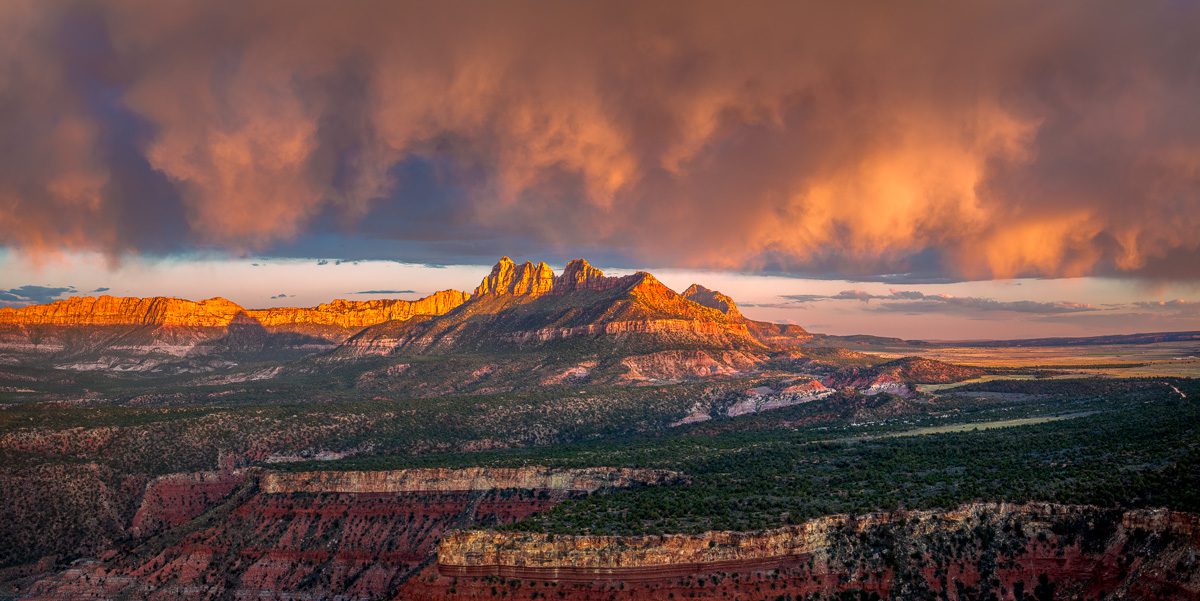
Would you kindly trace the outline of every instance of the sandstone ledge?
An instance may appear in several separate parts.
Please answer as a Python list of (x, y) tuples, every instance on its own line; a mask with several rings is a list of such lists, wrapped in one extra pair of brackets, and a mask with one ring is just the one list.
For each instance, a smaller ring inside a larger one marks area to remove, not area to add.
[[(1094, 507), (1035, 503), (1027, 504), (983, 503), (964, 506), (954, 511), (902, 511), (855, 516), (837, 515), (820, 518), (799, 525), (754, 532), (712, 531), (696, 535), (610, 536), (587, 535), (571, 536), (484, 530), (457, 531), (445, 536), (438, 547), (438, 570), (446, 576), (494, 576), (519, 578), (580, 579), (629, 579), (724, 569), (763, 569), (789, 565), (808, 558), (826, 561), (847, 534), (861, 533), (880, 526), (898, 526), (913, 536), (988, 522), (994, 523), (1015, 518), (1023, 523), (1027, 533), (1051, 532), (1055, 524), (1082, 516), (1089, 518), (1110, 512)], [(1121, 529), (1173, 534), (1193, 546), (1200, 545), (1200, 516), (1164, 510), (1130, 510), (1119, 514)]]
[(666, 470), (623, 468), (605, 468), (559, 469), (543, 467), (499, 468), (472, 467), (460, 469), (435, 468), (374, 471), (267, 472), (260, 478), (261, 491), (270, 494), (303, 493), (379, 493), (480, 491), (500, 489), (529, 489), (592, 492), (603, 488), (622, 487), (638, 484), (662, 484), (677, 480), (682, 476), (678, 473)]

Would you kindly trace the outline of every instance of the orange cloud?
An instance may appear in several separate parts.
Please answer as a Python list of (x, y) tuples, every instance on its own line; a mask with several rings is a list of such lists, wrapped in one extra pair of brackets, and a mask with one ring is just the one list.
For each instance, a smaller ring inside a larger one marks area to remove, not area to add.
[[(127, 2), (4, 3), (0, 18), (9, 59), (0, 72), (0, 97), (17, 108), (0, 117), (0, 157), (24, 156), (21, 167), (0, 168), (0, 245), (31, 251), (91, 247), (116, 253), (179, 246), (253, 250), (306, 235), (320, 216), (336, 215), (353, 231), (383, 204), (435, 215), (442, 209), (398, 186), (394, 167), (414, 157), (436, 158), (440, 176), (462, 191), (465, 205), (444, 209), (440, 231), (421, 231), (428, 239), (481, 231), (501, 245), (518, 242), (548, 249), (610, 247), (648, 264), (865, 273), (911, 269), (921, 259), (952, 276), (977, 278), (1108, 273), (1200, 278), (1200, 120), (1200, 78), (1191, 59), (1200, 49), (1200, 8), (1165, 1), (1135, 6), (1023, 2), (890, 5), (690, 2), (458, 3), (443, 5), (370, 1), (338, 6), (322, 2)], [(180, 235), (154, 239), (152, 219), (131, 222), (130, 198), (160, 206)], [(81, 27), (104, 49), (72, 52)], [(31, 149), (10, 141), (38, 136)]]

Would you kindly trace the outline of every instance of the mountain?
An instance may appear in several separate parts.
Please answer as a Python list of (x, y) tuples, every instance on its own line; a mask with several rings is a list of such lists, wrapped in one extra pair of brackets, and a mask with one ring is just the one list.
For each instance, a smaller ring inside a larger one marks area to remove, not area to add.
[[(607, 383), (652, 382), (741, 374), (759, 370), (776, 350), (799, 347), (813, 337), (799, 326), (760, 322), (744, 318), (731, 297), (695, 283), (680, 295), (646, 271), (614, 278), (580, 258), (569, 262), (559, 274), (544, 263), (517, 263), (503, 256), (470, 294), (449, 289), (418, 300), (335, 301), (310, 308), (247, 309), (222, 297), (199, 301), (170, 298), (78, 297), (38, 306), (0, 309), (0, 351), (8, 362), (31, 362), (79, 371), (107, 370), (142, 373), (191, 373), (253, 369), (255, 374), (221, 375), (219, 382), (242, 381), (278, 374), (283, 362), (319, 354), (321, 361), (296, 366), (303, 373), (316, 375), (332, 368), (325, 358), (338, 362), (374, 357), (395, 357), (381, 369), (347, 377), (397, 392), (418, 395), (509, 390), (522, 386), (577, 382)], [(454, 359), (422, 362), (414, 367), (399, 359), (434, 356)], [(509, 355), (503, 362), (495, 358), (497, 352)]]
[(731, 300), (713, 307), (675, 292), (644, 271), (621, 277), (609, 277), (583, 259), (572, 260), (558, 276), (545, 263), (516, 265), (509, 257), (503, 257), (474, 291), (469, 300), (452, 311), (433, 319), (400, 323), (387, 323), (365, 329), (344, 344), (354, 354), (430, 353), (532, 348), (564, 340), (610, 348), (654, 350), (664, 348), (764, 349), (765, 345), (753, 336)]

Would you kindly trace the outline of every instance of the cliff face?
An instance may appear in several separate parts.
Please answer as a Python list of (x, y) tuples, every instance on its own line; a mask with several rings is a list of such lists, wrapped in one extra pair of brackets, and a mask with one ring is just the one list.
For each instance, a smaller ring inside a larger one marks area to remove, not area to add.
[[(135, 522), (138, 543), (101, 561), (81, 562), (32, 586), (27, 598), (54, 601), (89, 599), (333, 599), (362, 601), (393, 598), (401, 587), (431, 563), (439, 539), (454, 528), (495, 526), (516, 521), (598, 488), (657, 482), (677, 477), (671, 472), (614, 468), (562, 470), (535, 467), (514, 469), (472, 468), (364, 472), (262, 473), (213, 472), (167, 475), (150, 483)], [(150, 536), (170, 526), (181, 526), (166, 536)], [(210, 518), (187, 522), (204, 511)]]
[(456, 599), (484, 598), (493, 593), (488, 583), (503, 582), (510, 593), (536, 580), (575, 583), (559, 589), (561, 599), (765, 598), (832, 598), (849, 593), (874, 593), (883, 598), (1026, 599), (1026, 593), (1039, 599), (1200, 599), (1200, 517), (1161, 510), (1118, 511), (1079, 506), (975, 504), (952, 511), (907, 511), (855, 517), (833, 516), (782, 529), (750, 533), (712, 532), (699, 535), (634, 536), (557, 536), (517, 532), (465, 531), (448, 534), (438, 547), (438, 580), (421, 580), (405, 591), (407, 599), (447, 599), (445, 585), (454, 581)]
[(465, 302), (471, 296), (458, 290), (444, 290), (414, 301), (387, 299), (364, 301), (349, 301), (340, 299), (311, 308), (276, 308), (246, 311), (248, 315), (266, 327), (275, 327), (305, 324), (326, 325), (348, 328), (361, 328), (390, 321), (403, 321), (418, 316), (435, 316), (447, 313)]
[(175, 327), (226, 327), (245, 309), (221, 297), (198, 301), (162, 297), (142, 298), (102, 296), (97, 297), (75, 297), (47, 304), (18, 308), (0, 308), (0, 323), (19, 325), (90, 326), (138, 326), (149, 325)]
[(541, 467), (503, 468), (474, 468), (446, 469), (441, 468), (376, 471), (273, 472), (262, 475), (261, 484), (262, 491), (272, 494), (303, 492), (372, 493), (475, 491), (507, 489), (525, 489), (592, 492), (602, 488), (623, 487), (635, 484), (660, 484), (679, 479), (679, 474), (664, 470), (621, 468), (556, 469)]
[(629, 381), (670, 381), (717, 376), (728, 376), (755, 370), (761, 363), (761, 357), (742, 351), (671, 350), (624, 358), (621, 362), (626, 369), (624, 378)]
[(535, 265), (528, 261), (517, 267), (509, 257), (505, 256), (498, 262), (475, 290), (474, 295), (478, 297), (493, 296), (516, 296), (535, 297), (550, 291), (554, 285), (554, 273), (544, 262)]
[(466, 302), (468, 295), (459, 291), (445, 290), (415, 301), (395, 300), (352, 301), (340, 300), (310, 308), (280, 308), (248, 310), (226, 299), (216, 298), (200, 301), (161, 297), (143, 298), (102, 296), (98, 297), (75, 297), (47, 304), (18, 308), (0, 308), (0, 324), (68, 326), (147, 326), (209, 328), (222, 328), (232, 325), (239, 316), (248, 317), (262, 326), (274, 328), (302, 324), (330, 325), (348, 328), (358, 328), (394, 320), (404, 320), (419, 315), (441, 315)]
[(257, 494), (244, 499), (235, 497), (213, 510), (218, 518), (201, 522), (194, 531), (172, 531), (171, 536), (142, 539), (139, 546), (104, 561), (80, 562), (59, 573), (34, 583), (24, 598), (47, 601), (126, 599), (250, 600), (267, 599), (370, 601), (393, 598), (399, 588), (428, 564), (440, 537), (453, 528), (507, 524), (548, 508), (580, 493), (518, 490), (514, 491), (444, 492), (379, 494)]
[(130, 532), (137, 536), (145, 536), (186, 522), (209, 510), (247, 480), (245, 474), (232, 472), (199, 472), (174, 474), (159, 477), (148, 483), (140, 505), (132, 521)]
[(602, 271), (592, 266), (585, 259), (577, 259), (569, 262), (564, 269), (563, 273), (555, 280), (554, 288), (556, 292), (565, 293), (580, 290), (602, 290), (619, 285), (618, 278), (607, 278)]
[[(173, 298), (76, 297), (48, 304), (17, 308), (0, 308), (0, 351), (37, 362), (51, 356), (60, 367), (76, 370), (104, 370), (142, 372), (187, 372), (208, 370), (203, 357), (217, 355), (254, 355), (260, 359), (285, 359), (330, 349), (367, 326), (441, 315), (463, 304), (470, 295), (446, 290), (415, 301), (397, 300), (350, 301), (340, 300), (310, 308), (281, 308), (247, 310), (228, 300), (217, 298), (198, 302)], [(195, 359), (200, 365), (187, 365), (188, 358)]]

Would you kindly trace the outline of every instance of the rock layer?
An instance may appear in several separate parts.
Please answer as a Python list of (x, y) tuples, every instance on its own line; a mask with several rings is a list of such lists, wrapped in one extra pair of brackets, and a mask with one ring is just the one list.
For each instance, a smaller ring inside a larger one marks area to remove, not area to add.
[(228, 327), (240, 317), (246, 317), (265, 327), (277, 327), (308, 324), (358, 328), (394, 320), (405, 320), (420, 315), (441, 315), (462, 304), (470, 296), (458, 291), (444, 290), (415, 301), (390, 299), (386, 300), (356, 301), (339, 300), (309, 308), (279, 308), (248, 310), (226, 299), (216, 298), (199, 301), (161, 297), (142, 298), (101, 296), (97, 297), (75, 297), (43, 305), (15, 308), (0, 308), (0, 324), (70, 326), (148, 326), (214, 328)]
[(245, 473), (215, 471), (207, 472), (172, 474), (156, 478), (148, 483), (139, 508), (132, 521), (131, 532), (137, 536), (145, 536), (183, 523), (200, 515), (231, 494), (235, 489), (246, 481)]
[(502, 468), (473, 467), (458, 469), (437, 468), (378, 471), (271, 472), (263, 475), (260, 482), (262, 491), (269, 494), (306, 493), (379, 493), (477, 491), (504, 489), (525, 489), (591, 492), (604, 488), (629, 486), (635, 484), (660, 484), (679, 479), (679, 474), (665, 470), (622, 468), (600, 468), (560, 469), (540, 467)]
[(974, 504), (952, 511), (904, 511), (863, 516), (829, 516), (800, 525), (759, 532), (712, 532), (696, 535), (630, 536), (569, 536), (519, 532), (467, 531), (448, 534), (438, 546), (437, 578), (417, 579), (400, 594), (405, 599), (471, 599), (510, 595), (540, 582), (555, 589), (554, 598), (570, 600), (690, 598), (717, 599), (835, 598), (862, 593), (883, 598), (1026, 599), (1026, 594), (1039, 599), (1200, 599), (1200, 516), (1160, 510), (1125, 511), (1049, 504)]

